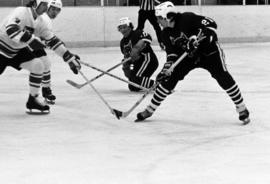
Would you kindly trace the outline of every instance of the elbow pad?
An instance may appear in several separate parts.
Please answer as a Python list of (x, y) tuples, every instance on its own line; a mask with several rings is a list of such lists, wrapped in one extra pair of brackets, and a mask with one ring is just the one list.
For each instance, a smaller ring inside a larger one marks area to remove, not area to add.
[(50, 49), (55, 50), (61, 45), (63, 44), (64, 46), (64, 43), (57, 37), (55, 36), (49, 40), (48, 39), (45, 43)]

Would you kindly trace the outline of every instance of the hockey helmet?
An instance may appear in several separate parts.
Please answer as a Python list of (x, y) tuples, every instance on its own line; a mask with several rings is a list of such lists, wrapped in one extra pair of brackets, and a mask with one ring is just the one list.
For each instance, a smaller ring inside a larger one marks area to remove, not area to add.
[[(32, 7), (34, 11), (35, 11), (37, 15), (40, 15), (47, 11), (49, 0), (32, 0), (25, 6), (30, 7)], [(45, 4), (41, 6), (42, 3)]]
[(123, 25), (127, 25), (128, 26), (132, 28), (130, 29), (133, 29), (133, 25), (130, 19), (128, 18), (130, 17), (123, 17), (119, 19), (119, 23), (117, 27), (118, 27), (119, 30), (119, 27)]
[(52, 6), (57, 8), (62, 9), (63, 5), (61, 0), (50, 0), (48, 6), (48, 8)]
[(36, 7), (38, 7), (42, 2), (47, 3), (49, 3), (49, 0), (35, 0), (36, 2)]
[(155, 14), (157, 17), (161, 17), (165, 19), (168, 19), (168, 14), (171, 13), (175, 13), (173, 14), (177, 13), (175, 7), (173, 3), (169, 1), (165, 1), (167, 2), (162, 3), (155, 7)]

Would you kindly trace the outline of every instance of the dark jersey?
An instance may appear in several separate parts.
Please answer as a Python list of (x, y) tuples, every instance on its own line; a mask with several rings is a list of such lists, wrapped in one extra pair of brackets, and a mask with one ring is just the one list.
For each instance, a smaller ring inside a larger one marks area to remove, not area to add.
[(145, 48), (141, 51), (141, 55), (143, 53), (153, 53), (153, 51), (150, 45), (150, 44), (152, 40), (151, 36), (147, 33), (144, 32), (140, 30), (132, 30), (128, 37), (123, 37), (121, 41), (120, 40), (120, 45), (121, 51), (123, 54), (125, 58), (126, 58), (130, 57), (130, 53), (134, 45), (135, 46), (139, 40), (142, 40), (146, 42), (147, 44)]
[(176, 14), (175, 19), (175, 26), (172, 28), (168, 27), (163, 30), (162, 35), (163, 40), (166, 47), (166, 51), (167, 53), (168, 59), (172, 56), (179, 57), (184, 51), (181, 46), (182, 45), (177, 44), (177, 41), (182, 39), (183, 38), (187, 38), (187, 39), (193, 35), (198, 35), (201, 29), (202, 31), (206, 37), (200, 44), (199, 47), (198, 51), (206, 55), (212, 52), (213, 52), (214, 46), (213, 47), (215, 41), (217, 41), (217, 37), (215, 31), (216, 27), (217, 29), (217, 24), (211, 19), (207, 17), (198, 15), (195, 14), (190, 12), (185, 12), (187, 13), (180, 13)]

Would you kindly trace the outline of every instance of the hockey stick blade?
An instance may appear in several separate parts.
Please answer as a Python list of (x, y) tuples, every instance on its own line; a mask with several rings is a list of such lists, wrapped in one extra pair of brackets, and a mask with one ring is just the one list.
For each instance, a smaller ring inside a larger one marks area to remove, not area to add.
[(113, 109), (112, 113), (118, 118), (116, 119), (125, 118), (129, 115), (131, 111), (130, 110), (126, 112), (121, 111), (116, 109)]
[(112, 113), (116, 116), (117, 119), (120, 119), (122, 117), (123, 113), (123, 112), (116, 109), (112, 109)]
[(75, 82), (70, 80), (66, 80), (67, 83), (76, 88), (79, 89), (85, 85), (79, 85), (81, 84), (75, 83)]

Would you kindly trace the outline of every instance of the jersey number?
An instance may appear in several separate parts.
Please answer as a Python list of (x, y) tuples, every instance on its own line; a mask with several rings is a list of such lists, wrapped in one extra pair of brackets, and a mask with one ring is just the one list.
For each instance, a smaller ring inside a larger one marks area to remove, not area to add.
[(215, 22), (210, 18), (208, 17), (204, 17), (206, 18), (202, 20), (201, 23), (206, 26), (210, 24), (211, 22)]

